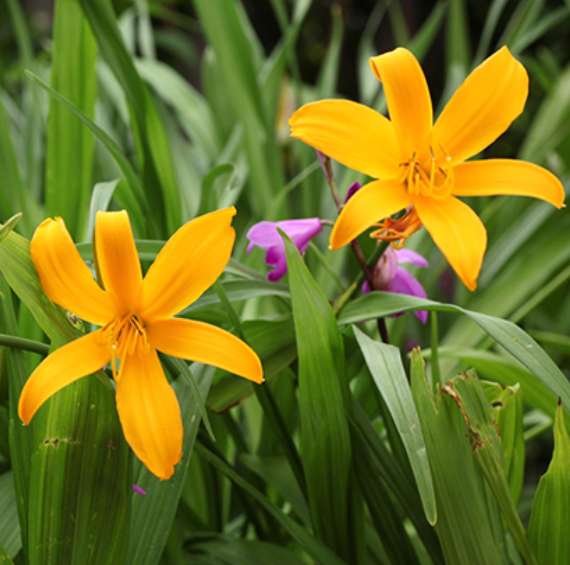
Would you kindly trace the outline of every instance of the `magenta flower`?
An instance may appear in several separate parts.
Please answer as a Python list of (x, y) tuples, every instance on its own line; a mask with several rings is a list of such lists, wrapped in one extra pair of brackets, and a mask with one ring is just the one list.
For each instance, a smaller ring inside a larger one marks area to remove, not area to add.
[(138, 493), (144, 495), (146, 495), (146, 492), (141, 488), (134, 484), (133, 485), (133, 490)]
[(351, 197), (357, 192), (361, 189), (361, 185), (358, 181), (354, 181), (350, 186), (347, 192), (344, 203), (346, 204)]
[[(389, 246), (377, 263), (373, 271), (374, 289), (420, 297), (421, 298), (427, 298), (426, 292), (418, 280), (405, 269), (399, 266), (400, 263), (410, 263), (416, 267), (428, 267), (429, 263), (426, 259), (414, 251), (406, 249), (396, 250)], [(422, 323), (426, 324), (427, 318), (427, 311), (415, 311), (414, 313)], [(367, 281), (362, 284), (362, 291), (365, 295), (371, 291)], [(391, 316), (395, 317), (403, 315), (402, 313)]]
[(250, 242), (247, 249), (248, 254), (256, 246), (267, 251), (265, 261), (267, 265), (276, 267), (267, 274), (267, 280), (274, 282), (279, 281), (287, 272), (287, 264), (284, 243), (281, 236), (277, 230), (278, 227), (289, 236), (302, 254), (306, 251), (311, 239), (322, 231), (322, 226), (319, 218), (311, 218), (307, 219), (289, 220), (278, 222), (263, 221), (256, 224), (249, 230), (246, 236)]

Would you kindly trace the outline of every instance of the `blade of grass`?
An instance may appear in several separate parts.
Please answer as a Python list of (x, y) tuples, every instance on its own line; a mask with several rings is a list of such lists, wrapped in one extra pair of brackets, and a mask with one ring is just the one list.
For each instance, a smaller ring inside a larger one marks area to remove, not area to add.
[[(94, 149), (94, 138), (92, 132), (84, 127), (80, 120), (54, 99), (50, 98), (47, 130), (46, 177), (45, 197), (46, 215), (52, 217), (59, 216), (63, 218), (70, 233), (74, 239), (83, 239), (87, 221), (86, 213), (90, 190)], [(90, 119), (94, 117), (97, 82), (95, 69), (96, 55), (96, 44), (88, 24), (76, 0), (57, 0), (55, 5), (51, 81), (51, 88), (66, 98)]]
[(423, 437), (408, 381), (401, 359), (399, 349), (371, 339), (353, 325), (353, 331), (375, 383), (384, 399), (393, 418), (411, 464), (422, 501), (427, 520), (433, 525), (437, 520), (437, 512), (432, 478)]
[(333, 311), (305, 265), (296, 247), (287, 236), (283, 235), (286, 250), (299, 363), (299, 404), (301, 423), (301, 449), (312, 519), (317, 536), (349, 562), (356, 562), (354, 521), (350, 516), (351, 479), (352, 471), (350, 435), (346, 412), (350, 412), (349, 393), (345, 376), (343, 343), (335, 323)]

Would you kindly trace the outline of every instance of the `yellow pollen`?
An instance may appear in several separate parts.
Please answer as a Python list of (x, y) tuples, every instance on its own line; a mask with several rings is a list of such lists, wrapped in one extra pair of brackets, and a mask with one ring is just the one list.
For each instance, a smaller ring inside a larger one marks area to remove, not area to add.
[(128, 355), (143, 354), (150, 348), (143, 322), (134, 314), (130, 313), (122, 317), (117, 317), (103, 327), (102, 334), (109, 348), (111, 355), (111, 362), (113, 377), (117, 382), (120, 378), (121, 374), (121, 370), (117, 371), (116, 359), (122, 359)]

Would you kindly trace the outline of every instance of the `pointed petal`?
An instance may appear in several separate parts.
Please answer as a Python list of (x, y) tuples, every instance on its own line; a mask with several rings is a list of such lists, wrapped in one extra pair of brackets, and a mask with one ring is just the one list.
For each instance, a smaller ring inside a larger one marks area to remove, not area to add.
[(126, 314), (130, 309), (142, 283), (142, 273), (139, 259), (128, 214), (125, 210), (118, 212), (98, 212), (96, 217), (95, 238), (96, 244), (95, 248), (99, 267), (104, 285), (112, 299), (119, 314)]
[(474, 161), (463, 163), (453, 169), (455, 177), (453, 194), (457, 196), (519, 195), (542, 199), (558, 208), (563, 206), (565, 195), (564, 189), (560, 181), (551, 173), (542, 167), (523, 161), (504, 159), (488, 159), (490, 160)]
[(403, 185), (384, 181), (373, 181), (362, 188), (346, 203), (333, 228), (330, 239), (330, 248), (336, 250), (349, 243), (367, 229), (377, 222), (400, 211), (408, 206), (411, 202), (410, 198)]
[(401, 158), (394, 129), (390, 121), (379, 113), (361, 104), (345, 100), (323, 100), (305, 105), (295, 112), (290, 120), (291, 136), (304, 142), (344, 165), (374, 178), (392, 178), (398, 175), (398, 168)]
[(54, 394), (66, 386), (83, 377), (102, 369), (109, 361), (111, 356), (107, 345), (101, 335), (101, 329), (69, 343), (50, 354), (35, 370), (30, 376), (23, 389), (19, 400), (18, 413), (24, 424), (28, 424), (40, 406)]
[(414, 199), (414, 205), (421, 220), (433, 239), (461, 280), (471, 290), (475, 290), (487, 243), (486, 229), (479, 218), (471, 208), (456, 198), (450, 197), (444, 200), (438, 200), (431, 198), (420, 198)]
[(524, 67), (510, 53), (507, 47), (503, 47), (474, 70), (457, 90), (440, 115), (434, 127), (432, 143), (436, 159), (441, 163), (447, 154), (450, 158), (449, 165), (455, 165), (479, 153), (499, 137), (522, 112), (528, 95), (528, 76)]
[(218, 279), (229, 261), (235, 239), (235, 231), (231, 226), (231, 221), (236, 212), (234, 206), (198, 217), (182, 226), (167, 242), (146, 274), (137, 302), (136, 308), (145, 321), (157, 318), (168, 318), (179, 312), (193, 302)]
[(80, 256), (62, 219), (46, 219), (36, 230), (31, 242), (31, 256), (38, 273), (41, 285), (49, 299), (83, 319), (98, 325), (103, 325), (113, 318), (115, 314), (113, 303), (109, 295), (102, 290), (95, 281), (89, 269)]
[(122, 375), (117, 385), (116, 397), (117, 409), (126, 440), (136, 455), (152, 473), (162, 480), (168, 479), (174, 472), (174, 467), (180, 460), (182, 455), (183, 427), (178, 401), (164, 374), (155, 349), (151, 347), (146, 354), (128, 356), (123, 360)]
[(418, 158), (422, 159), (427, 156), (420, 153), (427, 147), (426, 143), (433, 123), (433, 112), (430, 94), (424, 74), (417, 60), (411, 52), (403, 48), (398, 48), (392, 51), (370, 59), (371, 68), (378, 79), (382, 81), (386, 98), (391, 121), (394, 125), (403, 160), (411, 159), (414, 153), (419, 153)]
[(218, 367), (258, 383), (263, 382), (263, 372), (260, 360), (255, 352), (241, 340), (228, 332), (212, 325), (201, 322), (179, 318), (173, 318), (166, 320), (159, 320), (149, 323), (146, 328), (149, 341), (153, 347), (169, 355)]

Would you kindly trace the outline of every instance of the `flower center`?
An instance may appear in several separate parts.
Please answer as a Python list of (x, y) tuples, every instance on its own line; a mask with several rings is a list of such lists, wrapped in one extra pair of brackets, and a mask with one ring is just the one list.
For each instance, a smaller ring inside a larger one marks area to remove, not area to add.
[(102, 328), (102, 334), (110, 350), (113, 377), (117, 382), (120, 378), (120, 367), (117, 375), (116, 362), (117, 359), (123, 359), (126, 355), (143, 354), (150, 348), (143, 322), (134, 314), (130, 313), (122, 317), (118, 316)]
[(441, 149), (445, 157), (445, 161), (444, 166), (437, 162), (434, 152), (430, 145), (430, 158), (428, 162), (420, 163), (417, 159), (417, 153), (413, 154), (411, 159), (406, 162), (400, 164), (400, 174), (397, 180), (405, 185), (410, 196), (422, 196), (435, 198), (439, 200), (443, 200), (451, 195), (454, 184), (453, 168), (449, 166), (450, 157), (442, 147)]

